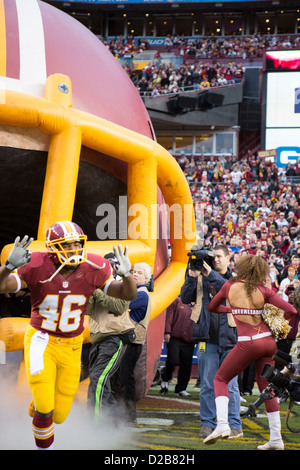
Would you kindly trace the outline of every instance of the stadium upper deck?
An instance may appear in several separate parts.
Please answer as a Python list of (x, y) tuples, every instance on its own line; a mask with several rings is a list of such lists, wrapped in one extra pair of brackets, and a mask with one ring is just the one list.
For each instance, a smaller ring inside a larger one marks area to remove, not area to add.
[(193, 36), (220, 36), (262, 34), (288, 34), (292, 35), (300, 33), (300, 8), (298, 0), (276, 0), (248, 2), (239, 0), (233, 1), (222, 0), (218, 1), (200, 1), (172, 0), (97, 0), (75, 1), (49, 0), (48, 2), (72, 15), (92, 30), (95, 34), (105, 37), (134, 35), (135, 36), (154, 38), (178, 35)]
[[(175, 155), (185, 154), (230, 155), (242, 157), (247, 152), (254, 153), (260, 149), (272, 149), (279, 148), (284, 158), (290, 158), (290, 150), (300, 156), (298, 142), (291, 148), (291, 142), (278, 142), (275, 138), (283, 133), (289, 141), (291, 134), (287, 133), (287, 123), (279, 124), (273, 133), (271, 143), (266, 136), (272, 133), (265, 133), (265, 84), (262, 80), (263, 53), (264, 49), (300, 49), (300, 7), (299, 0), (258, 0), (252, 3), (240, 0), (232, 1), (138, 0), (106, 0), (70, 1), (48, 0), (48, 2), (75, 17), (101, 38), (108, 46), (122, 36), (127, 40), (138, 42), (141, 38), (154, 50), (165, 45), (169, 37), (174, 45), (176, 37), (179, 41), (191, 38), (202, 44), (196, 57), (204, 67), (213, 60), (236, 61), (245, 67), (245, 79), (243, 83), (218, 90), (223, 104), (214, 103), (213, 89), (198, 97), (198, 90), (187, 91), (191, 96), (181, 96), (180, 91), (174, 97), (164, 96), (144, 98), (156, 135), (157, 141)], [(239, 54), (222, 57), (219, 48), (225, 35), (224, 43), (233, 37), (240, 45), (251, 40), (255, 41), (255, 54), (249, 54), (241, 48)], [(291, 82), (291, 74), (289, 85), (290, 98), (285, 100), (287, 106), (298, 97)], [(209, 42), (209, 49), (218, 52), (213, 57), (207, 53), (203, 54), (203, 45)], [(295, 130), (295, 134), (299, 135), (298, 110), (297, 112)], [(284, 120), (287, 111), (275, 114)], [(288, 43), (290, 38), (291, 45), (281, 47), (283, 39)], [(202, 101), (209, 101), (209, 105), (203, 108)], [(285, 89), (284, 84), (279, 87), (280, 93)], [(152, 62), (147, 56), (146, 63)], [(278, 96), (277, 89), (272, 95)], [(179, 65), (175, 56), (175, 66)], [(185, 67), (191, 63), (184, 62)], [(137, 59), (134, 55), (133, 62)]]

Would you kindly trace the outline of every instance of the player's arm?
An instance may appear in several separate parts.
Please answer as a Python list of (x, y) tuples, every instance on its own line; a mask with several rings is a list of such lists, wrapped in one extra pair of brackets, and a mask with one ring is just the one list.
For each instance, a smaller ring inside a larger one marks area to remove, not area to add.
[(21, 289), (26, 287), (26, 284), (19, 278), (18, 274), (12, 273), (12, 271), (8, 269), (5, 265), (4, 265), (0, 267), (0, 293), (13, 293), (17, 292)]
[(136, 283), (131, 273), (131, 265), (130, 261), (128, 257), (128, 249), (126, 246), (123, 254), (121, 246), (119, 244), (118, 249), (114, 245), (113, 250), (118, 262), (115, 266), (115, 271), (118, 275), (122, 277), (122, 281), (118, 281), (114, 280), (110, 281), (104, 288), (104, 292), (109, 295), (113, 297), (117, 297), (124, 300), (132, 300), (136, 298), (137, 294), (137, 288)]
[(20, 236), (15, 239), (14, 245), (4, 265), (0, 267), (0, 293), (11, 293), (16, 292), (26, 286), (24, 280), (23, 282), (17, 274), (12, 272), (17, 268), (26, 265), (30, 260), (31, 252), (27, 249), (32, 241), (32, 238), (28, 239), (28, 236), (25, 236), (20, 242)]
[(123, 277), (123, 281), (114, 281), (116, 280), (111, 281), (108, 287), (106, 292), (109, 296), (116, 297), (117, 297), (123, 300), (129, 300), (127, 301), (133, 300), (136, 298), (137, 294), (137, 289), (136, 284), (132, 275), (131, 274), (127, 277)]

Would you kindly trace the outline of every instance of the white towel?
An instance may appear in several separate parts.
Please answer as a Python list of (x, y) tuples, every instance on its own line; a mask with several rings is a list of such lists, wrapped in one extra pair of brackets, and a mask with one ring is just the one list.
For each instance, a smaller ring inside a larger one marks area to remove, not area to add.
[(6, 347), (4, 342), (2, 341), (0, 341), (0, 365), (2, 365), (6, 364)]
[(43, 333), (38, 331), (34, 333), (31, 339), (29, 355), (30, 367), (30, 371), (31, 375), (39, 374), (44, 368), (44, 363), (43, 358), (44, 352), (48, 343), (49, 337), (48, 333)]

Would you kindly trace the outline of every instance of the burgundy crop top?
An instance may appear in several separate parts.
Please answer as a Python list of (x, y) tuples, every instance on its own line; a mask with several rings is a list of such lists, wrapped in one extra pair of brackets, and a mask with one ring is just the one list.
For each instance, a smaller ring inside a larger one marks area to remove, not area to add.
[[(231, 286), (236, 283), (241, 281), (237, 281), (231, 282), (227, 281), (220, 290), (214, 297), (210, 302), (208, 306), (208, 310), (215, 313), (231, 313), (235, 315), (239, 314), (254, 315), (261, 315), (263, 311), (262, 309), (248, 308), (239, 307), (230, 305), (230, 308), (221, 304), (228, 299), (229, 303), (228, 297), (229, 291)], [(258, 285), (257, 287), (263, 295), (265, 303), (271, 304), (281, 309), (285, 312), (285, 318), (288, 320), (297, 314), (297, 310), (289, 303), (284, 300), (271, 290), (262, 285)]]

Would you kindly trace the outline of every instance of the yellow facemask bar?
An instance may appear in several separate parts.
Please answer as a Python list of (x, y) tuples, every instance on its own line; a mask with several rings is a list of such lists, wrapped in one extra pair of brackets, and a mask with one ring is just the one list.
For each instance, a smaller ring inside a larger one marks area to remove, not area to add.
[[(80, 264), (86, 261), (87, 256), (86, 251), (85, 245), (86, 243), (87, 237), (82, 235), (73, 240), (68, 238), (67, 239), (61, 239), (49, 242), (46, 242), (46, 246), (50, 254), (56, 254), (58, 261), (62, 264), (70, 266)], [(77, 249), (66, 249), (65, 244), (72, 241), (80, 241), (82, 246)]]

